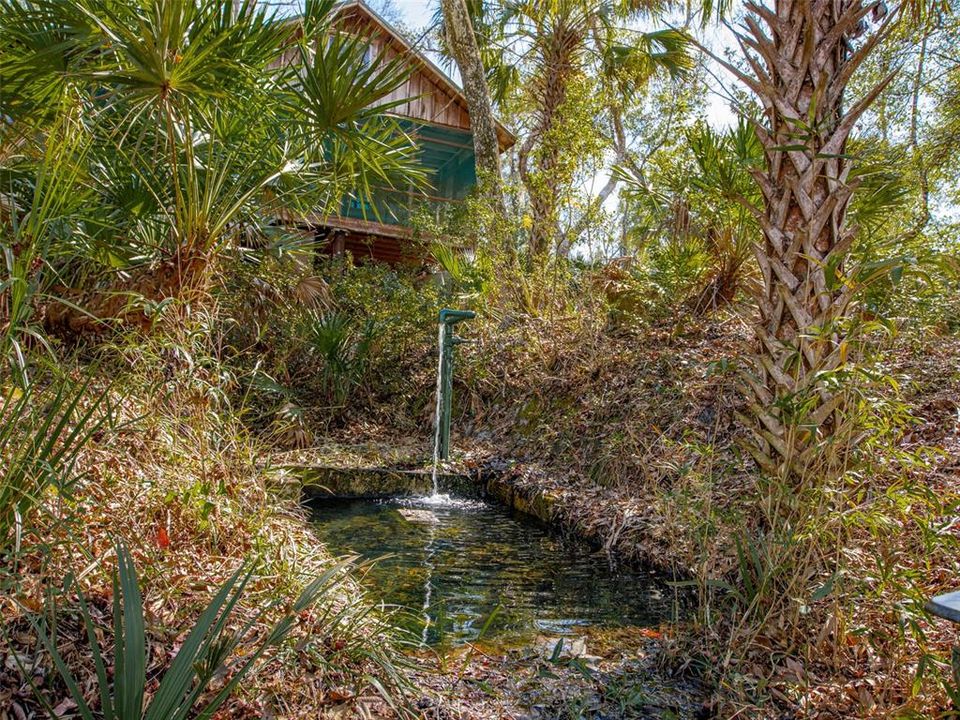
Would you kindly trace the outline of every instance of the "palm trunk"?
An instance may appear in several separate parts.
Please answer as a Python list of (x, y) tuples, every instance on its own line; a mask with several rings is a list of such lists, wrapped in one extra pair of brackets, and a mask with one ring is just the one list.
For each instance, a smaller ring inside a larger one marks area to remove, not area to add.
[[(568, 26), (563, 18), (554, 19), (554, 25), (541, 31), (544, 38), (542, 48), (542, 75), (538, 78), (534, 92), (538, 105), (536, 125), (519, 151), (520, 176), (529, 196), (531, 216), (530, 247), (531, 259), (546, 253), (551, 249), (557, 237), (560, 182), (557, 171), (562, 151), (553, 132), (558, 123), (561, 110), (567, 99), (569, 83), (575, 69), (572, 56), (583, 41), (583, 32)], [(535, 164), (531, 168), (531, 157)]]
[[(853, 48), (852, 37), (863, 33), (865, 17), (873, 9), (855, 0), (775, 0), (772, 9), (747, 2), (746, 31), (738, 39), (754, 74), (748, 76), (722, 60), (761, 99), (765, 120), (754, 124), (765, 151), (765, 168), (753, 173), (763, 195), (763, 209), (753, 208), (763, 230), (762, 242), (754, 246), (764, 282), (757, 298), (759, 317), (754, 326), (757, 342), (754, 366), (744, 373), (746, 394), (754, 416), (753, 442), (748, 443), (749, 451), (766, 472), (794, 477), (825, 448), (823, 441), (837, 433), (843, 394), (829, 391), (821, 379), (847, 362), (848, 348), (841, 321), (852, 312), (852, 286), (838, 281), (857, 229), (846, 224), (847, 206), (858, 182), (850, 179), (851, 161), (845, 154), (847, 139), (857, 119), (889, 82), (889, 77), (847, 110), (844, 106), (844, 93), (851, 75), (885, 33), (886, 22)], [(769, 28), (769, 37), (759, 23)]]
[(183, 251), (175, 256), (133, 273), (129, 279), (105, 288), (82, 292), (62, 288), (52, 291), (55, 298), (45, 308), (44, 325), (52, 334), (73, 337), (103, 333), (118, 327), (146, 330), (154, 326), (156, 316), (154, 312), (163, 301), (175, 300), (182, 304), (196, 302), (206, 296), (209, 277), (210, 259), (203, 253)]

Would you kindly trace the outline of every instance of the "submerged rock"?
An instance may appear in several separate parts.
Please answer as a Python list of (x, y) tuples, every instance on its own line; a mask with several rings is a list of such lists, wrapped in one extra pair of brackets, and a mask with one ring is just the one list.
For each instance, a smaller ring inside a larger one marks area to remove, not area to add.
[(411, 522), (430, 523), (436, 523), (439, 521), (436, 515), (433, 511), (421, 509), (401, 508), (397, 512), (405, 519)]

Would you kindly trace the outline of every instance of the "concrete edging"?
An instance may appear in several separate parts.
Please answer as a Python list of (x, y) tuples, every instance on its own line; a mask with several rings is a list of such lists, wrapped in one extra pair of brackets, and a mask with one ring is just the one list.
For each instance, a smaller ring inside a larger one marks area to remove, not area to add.
[[(382, 467), (354, 468), (345, 468), (318, 466), (287, 466), (283, 469), (291, 471), (300, 478), (303, 493), (312, 498), (369, 499), (429, 495), (433, 489), (432, 472), (423, 470), (401, 470)], [(477, 496), (476, 481), (468, 476), (459, 474), (440, 473), (437, 477), (440, 492)]]
[[(424, 470), (400, 470), (382, 467), (346, 468), (319, 466), (285, 466), (300, 478), (303, 494), (310, 498), (371, 499), (425, 495), (433, 491), (432, 472)], [(451, 493), (461, 496), (489, 498), (504, 506), (534, 517), (551, 525), (556, 519), (557, 497), (552, 494), (518, 488), (500, 474), (489, 474), (485, 477), (453, 473), (440, 473), (437, 479), (440, 492)]]

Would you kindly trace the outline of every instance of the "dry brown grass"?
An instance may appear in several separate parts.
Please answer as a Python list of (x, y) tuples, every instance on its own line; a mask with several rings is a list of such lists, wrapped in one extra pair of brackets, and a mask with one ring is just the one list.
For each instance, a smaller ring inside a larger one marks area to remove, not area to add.
[[(513, 459), (513, 482), (529, 491), (543, 490), (557, 498), (560, 519), (616, 555), (674, 571), (694, 581), (699, 607), (695, 622), (678, 626), (672, 649), (676, 663), (695, 665), (718, 684), (717, 707), (722, 716), (885, 717), (893, 714), (935, 717), (946, 708), (939, 681), (955, 635), (944, 623), (929, 623), (920, 610), (923, 599), (956, 585), (960, 531), (956, 518), (960, 500), (960, 424), (958, 418), (960, 340), (949, 336), (920, 339), (904, 334), (886, 353), (886, 371), (902, 380), (902, 400), (917, 422), (904, 428), (878, 428), (881, 451), (838, 485), (811, 478), (806, 488), (778, 489), (765, 485), (735, 447), (740, 430), (734, 416), (741, 399), (722, 363), (735, 358), (744, 335), (735, 320), (703, 322), (681, 334), (657, 327), (619, 336), (580, 320), (520, 323), (506, 330), (484, 327), (477, 366), (465, 382), (470, 399), (461, 422), (468, 424), (488, 455)], [(734, 540), (756, 545), (759, 535), (787, 532), (787, 523), (801, 523), (785, 549), (772, 552), (765, 588), (758, 598), (730, 601), (743, 589), (744, 569)], [(828, 582), (831, 572), (839, 572), (835, 588), (816, 601), (809, 598)]]
[[(885, 372), (904, 378), (902, 399), (919, 422), (892, 436), (895, 442), (841, 485), (818, 483), (788, 492), (764, 484), (736, 448), (740, 397), (730, 365), (747, 335), (735, 313), (687, 322), (640, 327), (612, 325), (603, 302), (566, 314), (559, 305), (544, 319), (524, 315), (482, 318), (465, 330), (477, 343), (460, 351), (455, 445), (476, 465), (490, 459), (508, 460), (515, 484), (555, 495), (560, 521), (622, 559), (653, 565), (694, 581), (698, 612), (662, 637), (664, 655), (674, 667), (693, 667), (716, 684), (718, 713), (743, 717), (936, 717), (943, 709), (942, 662), (954, 637), (944, 623), (930, 623), (916, 608), (923, 597), (950, 589), (958, 574), (960, 465), (958, 414), (960, 341), (951, 336), (902, 337), (887, 351)], [(40, 518), (38, 537), (68, 539), (56, 517), (83, 517), (79, 542), (36, 557), (25, 596), (39, 598), (41, 582), (61, 576), (66, 567), (92, 567), (83, 578), (93, 597), (106, 588), (112, 535), (127, 538), (144, 566), (151, 608), (161, 628), (180, 627), (247, 553), (263, 558), (265, 571), (250, 595), (250, 605), (284, 593), (291, 597), (304, 577), (330, 562), (306, 529), (292, 496), (256, 466), (265, 457), (246, 435), (207, 424), (218, 411), (204, 391), (185, 382), (173, 397), (127, 410), (149, 416), (134, 429), (122, 431), (111, 446), (91, 447), (83, 466), (91, 471), (74, 503), (51, 497), (54, 513)], [(434, 385), (433, 348), (423, 346), (400, 399), (367, 395), (351, 408), (350, 422), (314, 449), (275, 457), (281, 461), (325, 458), (329, 462), (416, 464), (429, 454), (430, 419), (422, 411)], [(293, 645), (236, 699), (234, 708), (276, 707), (282, 715), (327, 711), (333, 703), (365, 692), (351, 683), (362, 671), (363, 661), (338, 656), (338, 638)], [(770, 588), (755, 599), (738, 599), (747, 576), (735, 540), (754, 540), (784, 518), (801, 523), (803, 532), (795, 544), (777, 556)], [(811, 602), (810, 596), (840, 568), (836, 589)], [(914, 462), (928, 446), (942, 450), (925, 467)], [(776, 514), (770, 506), (795, 502), (801, 511)], [(96, 561), (81, 559), (75, 547), (90, 547)], [(423, 427), (423, 438), (406, 437), (414, 426)]]
[[(463, 330), (476, 344), (461, 349), (456, 386), (455, 443), (470, 466), (500, 459), (517, 487), (554, 496), (559, 521), (620, 558), (655, 566), (692, 580), (698, 603), (694, 622), (679, 624), (663, 643), (675, 666), (692, 666), (716, 683), (719, 715), (833, 717), (938, 716), (946, 708), (941, 682), (954, 634), (945, 623), (930, 622), (920, 610), (924, 598), (949, 589), (959, 575), (957, 509), (960, 505), (959, 340), (949, 334), (904, 332), (883, 353), (881, 371), (901, 381), (900, 397), (887, 387), (877, 397), (910, 412), (916, 422), (873, 425), (874, 449), (849, 476), (838, 482), (812, 476), (801, 488), (778, 488), (763, 482), (735, 444), (743, 432), (734, 415), (742, 403), (733, 366), (747, 336), (735, 308), (711, 318), (633, 327), (611, 325), (606, 306), (587, 297), (574, 313), (555, 307), (544, 317), (486, 314)], [(736, 540), (748, 547), (789, 527), (798, 522), (796, 537), (763, 560), (763, 568), (743, 568)], [(357, 408), (357, 421), (338, 435), (342, 442), (390, 443), (388, 414), (382, 407), (368, 425)], [(759, 597), (738, 599), (748, 574), (769, 573)], [(428, 362), (409, 382), (424, 394), (432, 392), (432, 367)], [(830, 591), (818, 596), (836, 572)]]
[[(276, 604), (257, 624), (250, 638), (264, 637), (271, 622), (292, 604), (305, 584), (336, 563), (311, 532), (295, 491), (285, 489), (262, 463), (260, 449), (234, 420), (226, 419), (204, 403), (171, 405), (170, 399), (134, 393), (122, 402), (121, 428), (87, 447), (77, 470), (80, 478), (70, 498), (49, 494), (29, 518), (16, 568), (8, 564), (1, 572), (17, 572), (16, 591), (0, 597), (6, 636), (0, 636), (0, 707), (11, 708), (14, 717), (40, 710), (31, 690), (11, 655), (16, 651), (27, 667), (45, 668), (41, 685), (49, 684), (55, 704), (62, 691), (26, 619), (31, 612), (50, 612), (48, 594), (61, 586), (68, 572), (75, 574), (109, 638), (115, 541), (122, 540), (131, 549), (140, 573), (150, 642), (149, 668), (156, 678), (166, 666), (188, 629), (219, 586), (245, 561), (254, 560), (259, 567), (241, 602), (234, 623), (252, 619), (261, 608)], [(383, 665), (397, 659), (392, 633), (380, 613), (369, 613), (368, 601), (356, 583), (346, 576), (332, 595), (302, 616), (293, 636), (250, 677), (216, 717), (318, 717), (359, 707), (387, 708), (364, 676), (378, 677), (385, 687), (397, 689)], [(59, 600), (60, 636), (84, 683), (95, 677), (74, 602), (69, 594)]]

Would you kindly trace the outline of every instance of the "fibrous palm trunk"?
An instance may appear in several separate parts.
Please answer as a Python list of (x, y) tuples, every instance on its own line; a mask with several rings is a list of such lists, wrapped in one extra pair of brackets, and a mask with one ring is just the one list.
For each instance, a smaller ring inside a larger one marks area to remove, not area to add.
[(106, 287), (83, 292), (58, 287), (52, 294), (56, 297), (44, 309), (44, 324), (48, 331), (63, 336), (81, 336), (106, 332), (112, 329), (151, 328), (163, 303), (174, 300), (181, 306), (193, 304), (206, 297), (209, 281), (210, 259), (209, 254), (196, 250), (182, 249), (173, 256), (133, 272), (124, 280)]
[(549, 26), (542, 28), (540, 46), (540, 71), (534, 82), (533, 93), (537, 106), (535, 124), (519, 151), (519, 173), (529, 196), (531, 214), (530, 255), (536, 257), (545, 254), (553, 244), (558, 232), (558, 207), (561, 188), (557, 171), (562, 151), (554, 131), (559, 122), (562, 108), (567, 99), (570, 80), (576, 72), (575, 55), (584, 42), (587, 29), (568, 22), (566, 17), (553, 18)]
[(764, 119), (753, 123), (765, 150), (765, 167), (753, 173), (763, 195), (763, 207), (753, 209), (764, 232), (754, 251), (764, 279), (757, 297), (759, 316), (754, 326), (757, 339), (755, 362), (744, 374), (745, 389), (753, 415), (753, 440), (747, 448), (765, 471), (783, 476), (800, 474), (816, 456), (827, 457), (842, 416), (843, 394), (828, 389), (824, 378), (847, 362), (849, 350), (843, 327), (852, 310), (854, 288), (851, 283), (837, 282), (857, 230), (846, 223), (848, 203), (858, 183), (850, 177), (851, 160), (845, 153), (847, 139), (856, 121), (886, 85), (888, 78), (848, 108), (843, 98), (850, 76), (886, 32), (888, 19), (870, 30), (865, 22), (872, 11), (874, 22), (884, 17), (881, 4), (864, 5), (858, 0), (774, 0), (772, 8), (748, 3), (743, 32), (737, 36), (753, 74), (747, 74), (721, 60), (726, 67), (740, 77), (763, 103)]

